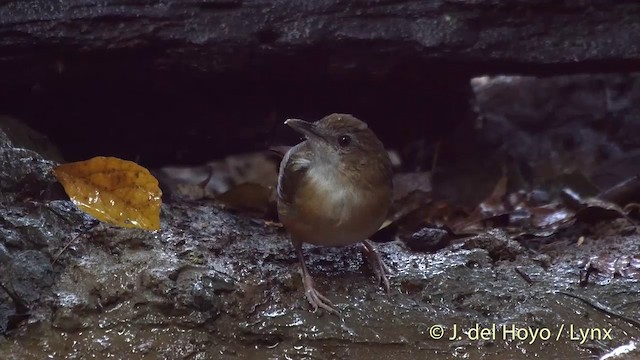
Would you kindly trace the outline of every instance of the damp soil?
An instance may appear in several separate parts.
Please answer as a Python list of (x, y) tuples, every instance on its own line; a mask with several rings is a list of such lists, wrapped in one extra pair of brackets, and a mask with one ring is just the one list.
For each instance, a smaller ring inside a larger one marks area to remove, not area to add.
[[(440, 359), (597, 358), (615, 348), (640, 339), (640, 305), (638, 301), (640, 283), (632, 279), (591, 274), (588, 283), (579, 283), (589, 258), (605, 252), (613, 257), (639, 253), (640, 243), (636, 230), (621, 220), (598, 223), (578, 246), (578, 236), (567, 233), (517, 244), (496, 229), (474, 238), (460, 239), (433, 253), (414, 252), (398, 241), (375, 244), (394, 272), (390, 294), (375, 284), (373, 274), (358, 247), (333, 248), (305, 247), (309, 267), (320, 291), (327, 295), (341, 312), (342, 318), (320, 311), (313, 313), (305, 300), (296, 257), (285, 231), (279, 225), (228, 211), (204, 201), (164, 203), (162, 210), (162, 230), (152, 233), (95, 225), (66, 201), (59, 200), (44, 207), (64, 218), (65, 235), (43, 229), (44, 237), (54, 234), (55, 242), (21, 253), (36, 254), (32, 262), (50, 264), (65, 242), (77, 237), (45, 275), (31, 271), (51, 283), (40, 285), (41, 297), (30, 305), (23, 319), (14, 315), (6, 337), (0, 337), (0, 359), (392, 359), (436, 358)], [(14, 290), (35, 281), (14, 281)], [(4, 279), (23, 272), (7, 269)], [(638, 352), (625, 355), (630, 359), (639, 356)]]

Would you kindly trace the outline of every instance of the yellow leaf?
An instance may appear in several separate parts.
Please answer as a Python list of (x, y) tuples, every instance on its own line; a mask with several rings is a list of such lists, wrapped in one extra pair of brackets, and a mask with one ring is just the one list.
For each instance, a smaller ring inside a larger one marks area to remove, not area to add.
[(111, 157), (96, 157), (88, 160), (60, 165), (54, 169), (54, 175), (63, 186), (66, 192), (78, 208), (101, 221), (126, 228), (141, 228), (147, 230), (157, 230), (161, 226), (159, 217), (162, 193), (158, 185), (158, 181), (152, 176), (148, 170), (133, 162)]

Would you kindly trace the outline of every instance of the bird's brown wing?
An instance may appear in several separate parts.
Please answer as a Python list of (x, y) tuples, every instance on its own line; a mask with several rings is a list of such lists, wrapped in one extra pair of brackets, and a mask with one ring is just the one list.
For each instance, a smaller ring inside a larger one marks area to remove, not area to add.
[(277, 190), (279, 207), (282, 211), (289, 207), (293, 204), (297, 190), (300, 186), (300, 184), (309, 168), (310, 165), (311, 151), (306, 141), (290, 149), (285, 155), (280, 165)]

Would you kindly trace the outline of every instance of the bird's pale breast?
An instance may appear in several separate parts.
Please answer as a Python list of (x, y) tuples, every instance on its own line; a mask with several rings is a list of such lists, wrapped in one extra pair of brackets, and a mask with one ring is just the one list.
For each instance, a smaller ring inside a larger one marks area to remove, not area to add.
[(312, 244), (330, 246), (341, 246), (363, 241), (376, 232), (385, 219), (388, 210), (390, 199), (390, 192), (380, 193), (374, 193), (368, 188), (355, 186), (347, 179), (343, 178), (339, 172), (331, 167), (316, 166), (309, 169), (296, 193), (293, 203), (295, 211), (289, 212), (282, 220), (294, 239)]

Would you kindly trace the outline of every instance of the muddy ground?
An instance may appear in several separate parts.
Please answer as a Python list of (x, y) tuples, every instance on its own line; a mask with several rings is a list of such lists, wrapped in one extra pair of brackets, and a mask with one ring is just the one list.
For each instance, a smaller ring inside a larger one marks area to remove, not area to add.
[[(24, 299), (29, 309), (21, 315), (12, 314), (9, 331), (0, 341), (0, 359), (143, 359), (402, 359), (435, 358), (442, 359), (597, 358), (619, 346), (640, 340), (638, 292), (640, 285), (637, 281), (593, 275), (587, 286), (579, 286), (580, 272), (591, 255), (607, 251), (612, 257), (639, 253), (638, 232), (621, 219), (596, 225), (578, 247), (578, 238), (569, 232), (524, 246), (507, 239), (498, 229), (472, 239), (460, 240), (435, 253), (415, 253), (396, 241), (377, 245), (394, 272), (390, 295), (375, 285), (372, 274), (357, 248), (305, 248), (311, 270), (321, 290), (328, 295), (342, 312), (342, 319), (322, 312), (312, 313), (305, 301), (296, 258), (285, 231), (276, 225), (225, 211), (207, 202), (174, 203), (162, 205), (162, 230), (152, 233), (98, 226), (87, 231), (71, 245), (54, 265), (50, 264), (64, 244), (93, 222), (65, 200), (22, 200), (3, 210), (4, 222), (18, 225), (19, 231), (40, 237), (39, 249), (17, 251), (3, 270), (3, 284)], [(638, 358), (638, 351), (616, 359)], [(538, 338), (522, 329), (539, 329)], [(3, 301), (5, 316), (12, 302)], [(579, 330), (590, 330), (585, 341)], [(476, 326), (484, 330), (479, 340)]]

